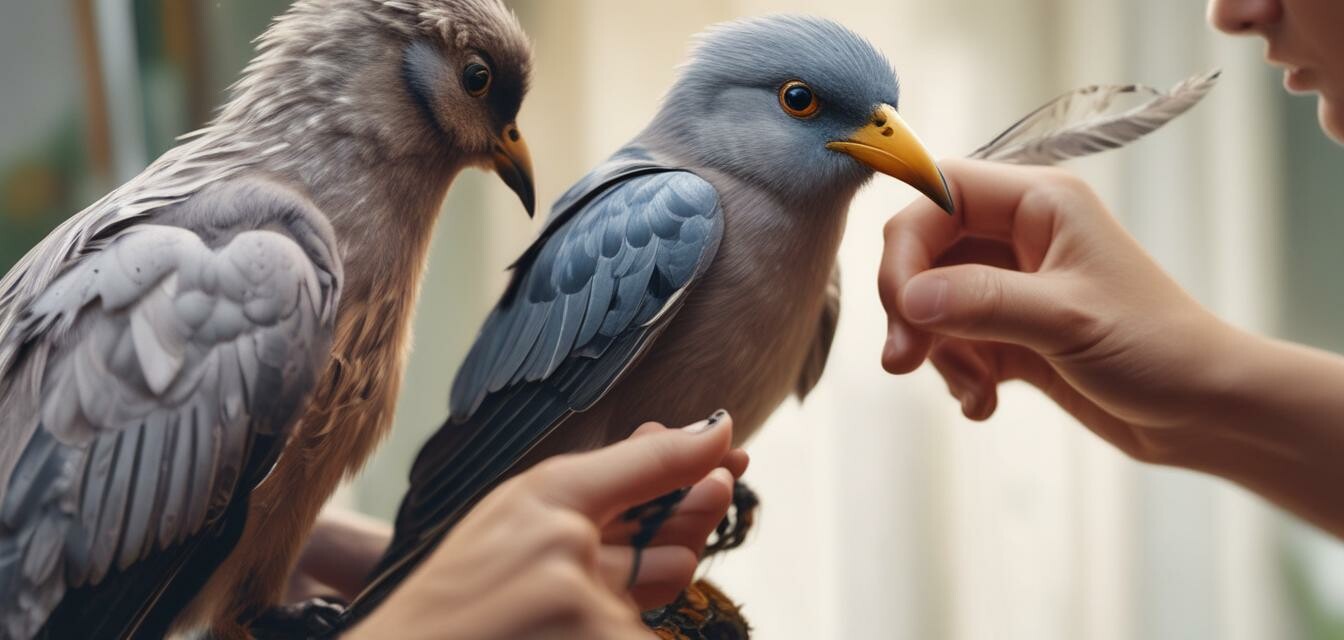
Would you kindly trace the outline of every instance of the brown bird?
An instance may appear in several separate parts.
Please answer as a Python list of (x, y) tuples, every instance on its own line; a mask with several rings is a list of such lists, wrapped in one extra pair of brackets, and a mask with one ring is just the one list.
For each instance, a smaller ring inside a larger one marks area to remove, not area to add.
[(529, 81), (530, 46), (515, 17), (497, 0), (298, 0), (259, 40), (259, 51), (215, 122), (190, 136), (130, 182), (70, 219), (28, 254), (0, 283), (0, 637), (161, 637), (169, 631), (207, 626), (215, 638), (247, 637), (246, 625), (277, 602), (298, 551), (322, 506), (343, 478), (359, 469), (391, 424), (428, 245), (441, 203), (455, 175), (468, 166), (492, 166), (533, 211), (530, 156), (514, 122)]

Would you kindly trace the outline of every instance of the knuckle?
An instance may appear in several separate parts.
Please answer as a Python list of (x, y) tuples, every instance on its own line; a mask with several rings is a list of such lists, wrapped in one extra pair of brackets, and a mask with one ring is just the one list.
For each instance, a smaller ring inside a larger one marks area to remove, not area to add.
[(561, 609), (581, 608), (585, 601), (584, 595), (590, 587), (590, 581), (588, 577), (578, 564), (563, 558), (553, 558), (545, 562), (539, 570), (538, 580), (549, 587), (555, 595)]
[(1081, 201), (1092, 197), (1093, 191), (1090, 185), (1082, 178), (1066, 170), (1053, 167), (1045, 167), (1038, 170), (1041, 174), (1038, 188), (1033, 191), (1033, 195), (1044, 200), (1046, 204), (1061, 207), (1075, 204)]
[(1067, 170), (1056, 167), (1044, 167), (1040, 169), (1044, 176), (1043, 182), (1049, 185), (1054, 189), (1064, 192), (1076, 192), (1089, 190), (1088, 184), (1075, 174)]
[(1086, 291), (1075, 289), (1068, 295), (1061, 296), (1052, 312), (1061, 330), (1055, 335), (1058, 342), (1047, 355), (1058, 360), (1073, 361), (1098, 357), (1114, 325), (1114, 319), (1098, 312), (1094, 305), (1089, 302), (1090, 298)]
[(979, 310), (978, 317), (974, 322), (980, 324), (997, 322), (1003, 312), (1004, 294), (1002, 283), (987, 269), (975, 269), (970, 289), (972, 296), (972, 308)]
[(531, 474), (523, 474), (507, 480), (494, 490), (491, 495), (498, 496), (501, 502), (510, 503), (515, 503), (521, 500), (524, 495), (531, 493), (534, 487)]
[(900, 234), (903, 216), (898, 214), (893, 216), (884, 224), (883, 231), (883, 237), (885, 242), (889, 244), (894, 241), (896, 237)]
[(524, 474), (530, 488), (537, 489), (551, 487), (564, 484), (563, 480), (569, 466), (569, 461), (574, 454), (561, 454), (546, 459), (537, 464), (529, 471)]
[(586, 558), (595, 553), (600, 543), (600, 533), (595, 525), (587, 518), (575, 512), (561, 509), (555, 512), (548, 524), (551, 543), (558, 548), (581, 557)]

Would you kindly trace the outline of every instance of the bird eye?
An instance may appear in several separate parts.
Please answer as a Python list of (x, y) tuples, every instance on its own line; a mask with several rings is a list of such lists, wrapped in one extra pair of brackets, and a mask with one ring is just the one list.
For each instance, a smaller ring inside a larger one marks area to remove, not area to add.
[(796, 80), (785, 83), (779, 90), (779, 99), (781, 106), (786, 113), (797, 118), (809, 118), (819, 110), (819, 103), (814, 92), (806, 83)]
[(491, 86), (492, 76), (490, 69), (483, 64), (474, 62), (467, 65), (463, 72), (463, 86), (470, 95), (474, 97), (480, 97), (486, 94)]

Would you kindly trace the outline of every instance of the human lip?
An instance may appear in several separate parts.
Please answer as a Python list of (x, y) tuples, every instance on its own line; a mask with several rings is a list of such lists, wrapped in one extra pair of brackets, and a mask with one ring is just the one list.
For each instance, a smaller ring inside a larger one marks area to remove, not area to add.
[(1303, 66), (1288, 59), (1293, 56), (1288, 55), (1278, 43), (1266, 43), (1265, 54), (1265, 59), (1271, 65), (1288, 69), (1297, 68)]
[(1315, 87), (1314, 77), (1311, 70), (1302, 67), (1286, 66), (1284, 73), (1284, 87), (1289, 91), (1295, 93), (1302, 93), (1312, 91)]
[(1301, 64), (1290, 61), (1284, 56), (1282, 52), (1271, 45), (1266, 51), (1266, 58), (1267, 62), (1284, 70), (1284, 86), (1289, 92), (1298, 93), (1306, 92), (1315, 88), (1315, 74), (1308, 68)]

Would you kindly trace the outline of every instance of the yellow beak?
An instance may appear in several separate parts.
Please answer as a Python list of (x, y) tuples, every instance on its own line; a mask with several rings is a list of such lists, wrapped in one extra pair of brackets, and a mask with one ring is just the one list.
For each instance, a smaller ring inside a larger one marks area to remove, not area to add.
[(535, 212), (535, 190), (531, 156), (526, 142), (515, 123), (508, 123), (501, 132), (493, 154), (494, 168), (499, 177), (519, 196), (530, 218)]
[(869, 124), (856, 131), (848, 140), (829, 142), (827, 148), (847, 154), (870, 168), (898, 179), (919, 190), (950, 214), (954, 212), (954, 205), (945, 179), (924, 145), (900, 117), (894, 107), (884, 104), (876, 109)]

